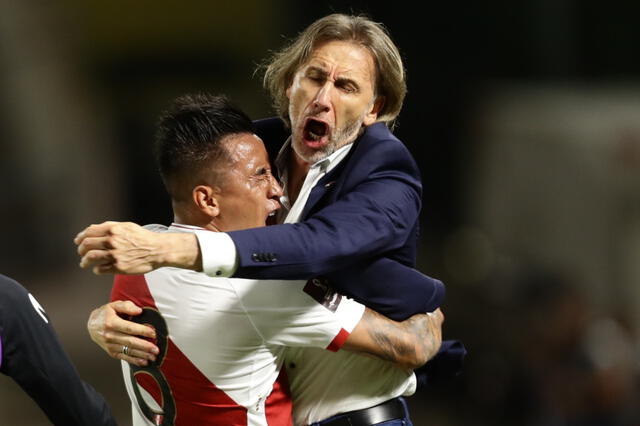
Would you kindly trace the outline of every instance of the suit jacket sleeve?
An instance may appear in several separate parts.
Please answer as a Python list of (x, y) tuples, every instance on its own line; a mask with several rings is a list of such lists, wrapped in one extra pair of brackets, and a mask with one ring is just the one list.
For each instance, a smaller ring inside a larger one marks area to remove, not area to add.
[[(324, 177), (312, 191), (305, 209), (306, 218), (302, 223), (278, 225), (229, 233), (236, 246), (239, 259), (239, 267), (234, 276), (244, 278), (267, 279), (307, 279), (337, 271), (365, 259), (371, 259), (400, 248), (405, 245), (418, 218), (421, 202), (421, 186), (419, 172), (412, 157), (402, 143), (394, 139), (372, 143), (361, 141), (351, 152), (347, 169), (341, 170), (335, 188), (326, 189), (326, 182), (334, 177), (331, 173)], [(335, 196), (329, 191), (338, 191), (339, 195), (327, 202), (327, 197)], [(313, 201), (324, 199), (326, 203)]]
[(330, 284), (337, 291), (347, 295), (383, 315), (396, 321), (402, 321), (415, 314), (419, 313), (432, 312), (442, 304), (445, 294), (445, 286), (441, 281), (427, 276), (412, 268), (387, 258), (380, 258), (375, 260), (356, 264), (327, 276)]

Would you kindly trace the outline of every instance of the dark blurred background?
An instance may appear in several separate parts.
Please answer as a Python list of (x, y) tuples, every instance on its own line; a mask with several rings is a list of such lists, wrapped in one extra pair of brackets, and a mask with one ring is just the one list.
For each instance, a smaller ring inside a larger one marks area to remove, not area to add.
[[(109, 2), (0, 0), (0, 168), (3, 234), (0, 271), (24, 283), (47, 310), (81, 374), (107, 397), (123, 426), (129, 424), (129, 405), (117, 365), (89, 341), (84, 325), (91, 309), (109, 299), (110, 277), (98, 277), (78, 269), (73, 236), (88, 224), (110, 219), (170, 223), (170, 206), (154, 167), (150, 151), (156, 117), (173, 97), (193, 90), (227, 94), (255, 118), (273, 114), (255, 71), (255, 66), (311, 22), (330, 12), (364, 13), (387, 26), (405, 58), (409, 92), (395, 132), (413, 153), (423, 173), (424, 191), (419, 269), (447, 283), (445, 336), (464, 340), (469, 351), (464, 374), (449, 384), (417, 393), (410, 401), (415, 425), (639, 425), (640, 223), (640, 7), (639, 1), (539, 0), (476, 2), (384, 2), (303, 2), (290, 0), (217, 2)], [(47, 424), (46, 419), (9, 379), (0, 377), (0, 424)]]

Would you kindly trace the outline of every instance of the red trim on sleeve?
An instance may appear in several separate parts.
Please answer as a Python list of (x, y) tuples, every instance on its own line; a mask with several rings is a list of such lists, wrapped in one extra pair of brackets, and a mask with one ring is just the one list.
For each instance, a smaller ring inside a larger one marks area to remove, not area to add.
[(332, 341), (327, 347), (326, 349), (330, 351), (336, 352), (343, 346), (350, 334), (350, 333), (345, 330), (346, 329), (341, 329), (340, 331)]

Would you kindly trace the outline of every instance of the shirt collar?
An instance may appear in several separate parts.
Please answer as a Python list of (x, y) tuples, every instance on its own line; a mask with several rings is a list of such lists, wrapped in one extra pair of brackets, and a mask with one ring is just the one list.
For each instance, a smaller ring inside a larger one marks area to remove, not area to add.
[(207, 230), (207, 229), (197, 226), (185, 224), (182, 224), (173, 222), (168, 229), (169, 231), (174, 232), (185, 232), (187, 233), (202, 230)]
[(277, 156), (274, 162), (279, 175), (282, 177), (285, 172), (286, 174), (287, 166), (287, 162), (289, 155), (291, 143), (291, 136), (289, 136), (279, 151)]
[[(322, 172), (327, 172), (334, 168), (346, 156), (353, 146), (353, 142), (340, 148), (327, 157), (311, 165), (310, 169), (317, 168), (319, 167)], [(283, 145), (280, 150), (274, 163), (281, 178), (283, 180), (288, 168), (287, 163), (290, 154), (292, 156), (291, 135)]]

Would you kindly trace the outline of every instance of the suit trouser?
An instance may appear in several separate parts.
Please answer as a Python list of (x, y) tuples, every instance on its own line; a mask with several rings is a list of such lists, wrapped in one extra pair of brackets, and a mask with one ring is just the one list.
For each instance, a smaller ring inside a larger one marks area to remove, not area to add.
[(42, 409), (54, 425), (107, 425), (112, 426), (116, 424), (109, 407), (103, 397), (93, 387), (82, 381), (58, 339), (54, 329), (44, 311), (27, 290), (15, 281), (0, 274), (0, 372), (12, 378)]

